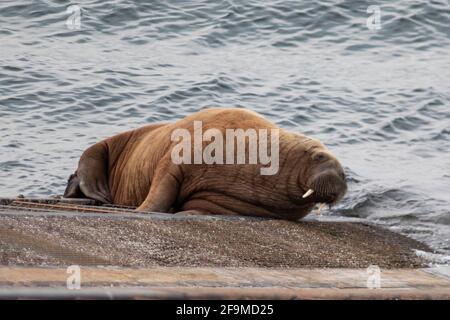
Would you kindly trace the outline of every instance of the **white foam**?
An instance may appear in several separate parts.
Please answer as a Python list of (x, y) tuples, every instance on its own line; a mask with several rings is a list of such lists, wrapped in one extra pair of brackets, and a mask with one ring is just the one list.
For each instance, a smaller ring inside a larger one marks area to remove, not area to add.
[(414, 250), (415, 254), (419, 257), (424, 259), (424, 260), (428, 261), (430, 266), (437, 266), (441, 265), (443, 266), (450, 265), (450, 256), (442, 254), (437, 253), (433, 253), (420, 250)]

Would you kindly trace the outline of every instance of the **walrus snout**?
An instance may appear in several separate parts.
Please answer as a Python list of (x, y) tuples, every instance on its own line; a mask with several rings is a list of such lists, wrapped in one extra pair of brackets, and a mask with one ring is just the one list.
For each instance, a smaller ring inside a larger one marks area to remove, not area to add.
[(336, 159), (331, 160), (331, 159), (316, 167), (307, 183), (309, 189), (303, 194), (303, 198), (305, 199), (310, 197), (314, 202), (321, 203), (329, 203), (327, 204), (335, 203), (342, 199), (347, 191), (347, 184), (344, 171), (339, 163)]
[(347, 190), (347, 186), (345, 177), (344, 173), (337, 170), (332, 170), (328, 169), (313, 176), (308, 184), (310, 189), (304, 194), (304, 198), (311, 196), (315, 202), (328, 203), (328, 204), (335, 203), (341, 199), (345, 194)]

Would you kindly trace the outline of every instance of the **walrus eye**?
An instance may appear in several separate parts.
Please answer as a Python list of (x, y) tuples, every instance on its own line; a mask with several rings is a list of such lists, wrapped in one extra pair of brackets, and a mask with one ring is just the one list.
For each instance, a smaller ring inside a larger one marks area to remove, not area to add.
[(326, 156), (322, 153), (318, 153), (314, 155), (313, 155), (312, 159), (315, 161), (320, 162), (322, 162), (326, 160)]

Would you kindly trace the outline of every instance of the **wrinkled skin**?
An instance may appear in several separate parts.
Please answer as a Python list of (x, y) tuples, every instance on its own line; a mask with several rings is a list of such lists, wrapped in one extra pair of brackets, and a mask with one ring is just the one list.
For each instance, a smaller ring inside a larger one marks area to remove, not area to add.
[[(279, 127), (254, 112), (243, 109), (221, 109), (215, 108), (203, 110), (174, 123), (150, 125), (120, 134), (97, 143), (86, 150), (81, 157), (77, 170), (69, 179), (64, 197), (87, 197), (106, 203), (136, 206), (138, 211), (198, 214), (247, 215), (269, 217), (296, 220), (308, 214), (317, 203), (333, 204), (342, 198), (347, 189), (344, 172), (338, 160), (318, 141), (300, 134), (292, 133), (279, 129), (279, 171), (274, 175), (260, 175), (261, 164), (183, 164), (175, 165), (171, 159), (171, 150), (179, 141), (171, 141), (171, 134), (175, 129), (182, 128), (188, 129), (193, 137), (193, 120), (203, 121), (203, 132), (210, 128), (216, 128), (223, 132), (227, 129), (275, 129)], [(306, 198), (301, 198), (308, 189), (313, 189), (314, 193)], [(210, 142), (204, 142), (204, 147)]]

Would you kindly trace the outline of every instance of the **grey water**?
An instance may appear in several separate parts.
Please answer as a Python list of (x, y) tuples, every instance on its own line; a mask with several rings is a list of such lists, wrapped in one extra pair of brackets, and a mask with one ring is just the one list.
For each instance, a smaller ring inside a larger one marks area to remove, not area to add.
[[(387, 227), (429, 244), (437, 252), (450, 255), (450, 0), (416, 1), (317, 1), (247, 0), (205, 1), (83, 0), (75, 1), (26, 0), (1, 1), (0, 5), (0, 196), (46, 196), (63, 193), (68, 174), (73, 172), (82, 151), (100, 139), (153, 122), (174, 120), (206, 107), (225, 106), (244, 107), (257, 111), (284, 128), (304, 133), (322, 140), (342, 162), (349, 178), (349, 191), (341, 203), (323, 214), (327, 216), (361, 218), (381, 223)], [(366, 10), (373, 4), (379, 5), (379, 21), (373, 20), (374, 12)]]

